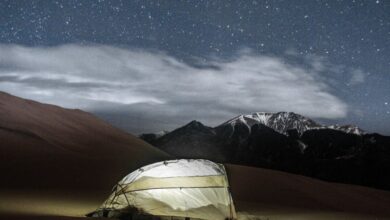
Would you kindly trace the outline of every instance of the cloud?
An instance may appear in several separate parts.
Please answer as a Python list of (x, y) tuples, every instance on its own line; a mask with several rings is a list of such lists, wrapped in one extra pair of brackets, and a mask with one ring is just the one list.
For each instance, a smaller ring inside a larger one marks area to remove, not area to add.
[(356, 85), (363, 83), (365, 80), (365, 75), (363, 71), (359, 69), (353, 69), (351, 72), (351, 77), (349, 83), (349, 84), (353, 86)]
[[(166, 124), (172, 128), (193, 119), (201, 120), (207, 124), (214, 125), (238, 114), (259, 111), (293, 111), (311, 117), (329, 119), (341, 118), (346, 116), (348, 109), (346, 104), (332, 93), (330, 87), (320, 74), (325, 68), (319, 59), (312, 64), (313, 68), (288, 62), (283, 58), (256, 54), (248, 50), (239, 51), (233, 58), (226, 60), (211, 58), (208, 62), (188, 64), (163, 52), (134, 49), (129, 49), (100, 45), (83, 46), (70, 44), (54, 47), (27, 47), (15, 45), (0, 45), (0, 89), (24, 97), (72, 108), (81, 108), (99, 113), (108, 119), (115, 117), (123, 123), (129, 123), (128, 127), (136, 127), (141, 130), (151, 130), (155, 123)], [(356, 83), (361, 79), (355, 78)]]

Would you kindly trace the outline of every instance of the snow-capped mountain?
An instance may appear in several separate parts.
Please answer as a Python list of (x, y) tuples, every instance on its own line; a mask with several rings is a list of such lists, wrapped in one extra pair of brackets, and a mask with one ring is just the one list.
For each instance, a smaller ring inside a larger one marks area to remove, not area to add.
[(282, 112), (274, 113), (260, 112), (246, 115), (240, 115), (222, 124), (221, 126), (231, 125), (233, 127), (238, 124), (242, 124), (248, 127), (249, 131), (254, 124), (262, 124), (271, 128), (278, 132), (286, 135), (288, 130), (295, 129), (301, 134), (307, 130), (315, 128), (321, 127), (321, 125), (310, 119), (295, 113), (291, 112)]
[(347, 133), (353, 133), (351, 134), (361, 135), (365, 133), (365, 131), (364, 131), (355, 125), (331, 125), (329, 126), (324, 127), (326, 128), (333, 129), (343, 131)]
[(313, 129), (330, 129), (339, 130), (347, 133), (351, 133), (355, 134), (360, 135), (364, 133), (361, 129), (356, 126), (352, 125), (345, 125), (341, 126), (337, 125), (325, 126), (318, 123), (308, 118), (298, 114), (291, 112), (281, 112), (275, 113), (259, 112), (245, 115), (240, 115), (220, 125), (219, 127), (231, 126), (234, 131), (234, 128), (237, 124), (244, 125), (250, 130), (253, 125), (258, 124), (262, 124), (273, 129), (279, 133), (287, 135), (287, 131), (290, 130), (296, 129), (301, 136), (305, 131)]

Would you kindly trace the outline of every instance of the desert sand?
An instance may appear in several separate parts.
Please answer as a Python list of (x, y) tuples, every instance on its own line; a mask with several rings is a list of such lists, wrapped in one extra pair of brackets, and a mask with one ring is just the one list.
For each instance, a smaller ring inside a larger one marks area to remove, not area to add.
[(390, 219), (390, 192), (381, 190), (358, 186), (326, 182), (307, 177), (271, 170), (234, 165), (227, 165), (227, 170), (230, 180), (231, 188), (233, 197), (236, 202), (236, 209), (241, 213), (241, 217), (248, 216), (256, 216), (262, 219)]
[[(0, 184), (0, 219), (85, 219), (85, 214), (94, 210), (106, 199), (116, 182), (135, 169), (146, 164), (171, 158), (170, 156), (158, 150), (134, 136), (112, 126), (90, 114), (79, 110), (66, 109), (19, 98), (5, 93), (0, 93), (0, 169), (2, 177)], [(240, 219), (386, 219), (390, 219), (390, 192), (357, 186), (331, 183), (277, 171), (227, 164), (227, 169), (234, 201)]]

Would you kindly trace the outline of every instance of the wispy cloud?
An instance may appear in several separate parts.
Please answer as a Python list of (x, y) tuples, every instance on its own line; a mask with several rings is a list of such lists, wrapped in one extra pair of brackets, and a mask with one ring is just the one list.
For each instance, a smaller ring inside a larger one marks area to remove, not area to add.
[(365, 79), (365, 75), (363, 71), (359, 69), (355, 69), (351, 70), (351, 77), (349, 83), (349, 84), (353, 86), (359, 84), (364, 83)]
[[(214, 124), (240, 113), (247, 113), (257, 111), (293, 111), (310, 117), (331, 119), (345, 117), (348, 110), (346, 104), (332, 93), (326, 81), (321, 78), (320, 73), (326, 67), (318, 58), (310, 66), (293, 64), (282, 58), (255, 54), (249, 50), (237, 52), (234, 58), (227, 60), (212, 59), (206, 63), (190, 65), (162, 52), (97, 45), (90, 46), (68, 45), (53, 47), (26, 47), (15, 45), (0, 45), (0, 89), (20, 96), (73, 108), (82, 108), (107, 114), (125, 113), (130, 117), (144, 117), (150, 120), (162, 120), (173, 124), (179, 124), (192, 119), (204, 120), (206, 124)], [(358, 73), (354, 82), (361, 82)]]

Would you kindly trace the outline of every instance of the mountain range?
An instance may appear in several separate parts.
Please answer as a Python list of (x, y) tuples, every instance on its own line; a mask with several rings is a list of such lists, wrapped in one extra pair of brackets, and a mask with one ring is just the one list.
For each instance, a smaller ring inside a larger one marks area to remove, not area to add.
[(256, 113), (244, 115), (240, 115), (220, 125), (219, 127), (230, 125), (233, 129), (236, 124), (241, 124), (247, 126), (249, 131), (254, 124), (262, 124), (269, 127), (282, 134), (287, 134), (288, 130), (297, 130), (301, 136), (305, 131), (313, 129), (331, 129), (343, 131), (347, 133), (351, 133), (360, 135), (364, 133), (363, 130), (354, 125), (344, 125), (340, 126), (338, 125), (334, 125), (328, 126), (322, 125), (308, 118), (301, 115), (290, 112), (280, 112), (276, 113), (260, 112), (256, 112)]
[(179, 158), (204, 158), (226, 163), (231, 163), (280, 170), (336, 182), (357, 184), (384, 189), (390, 189), (390, 141), (390, 137), (367, 133), (353, 125), (340, 125), (325, 126), (318, 123), (313, 120), (298, 114), (290, 112), (267, 113), (259, 112), (253, 114), (237, 116), (215, 127), (208, 127), (197, 121), (192, 121), (184, 126), (163, 135), (149, 134), (144, 134), (140, 136), (144, 140), (164, 151)]

